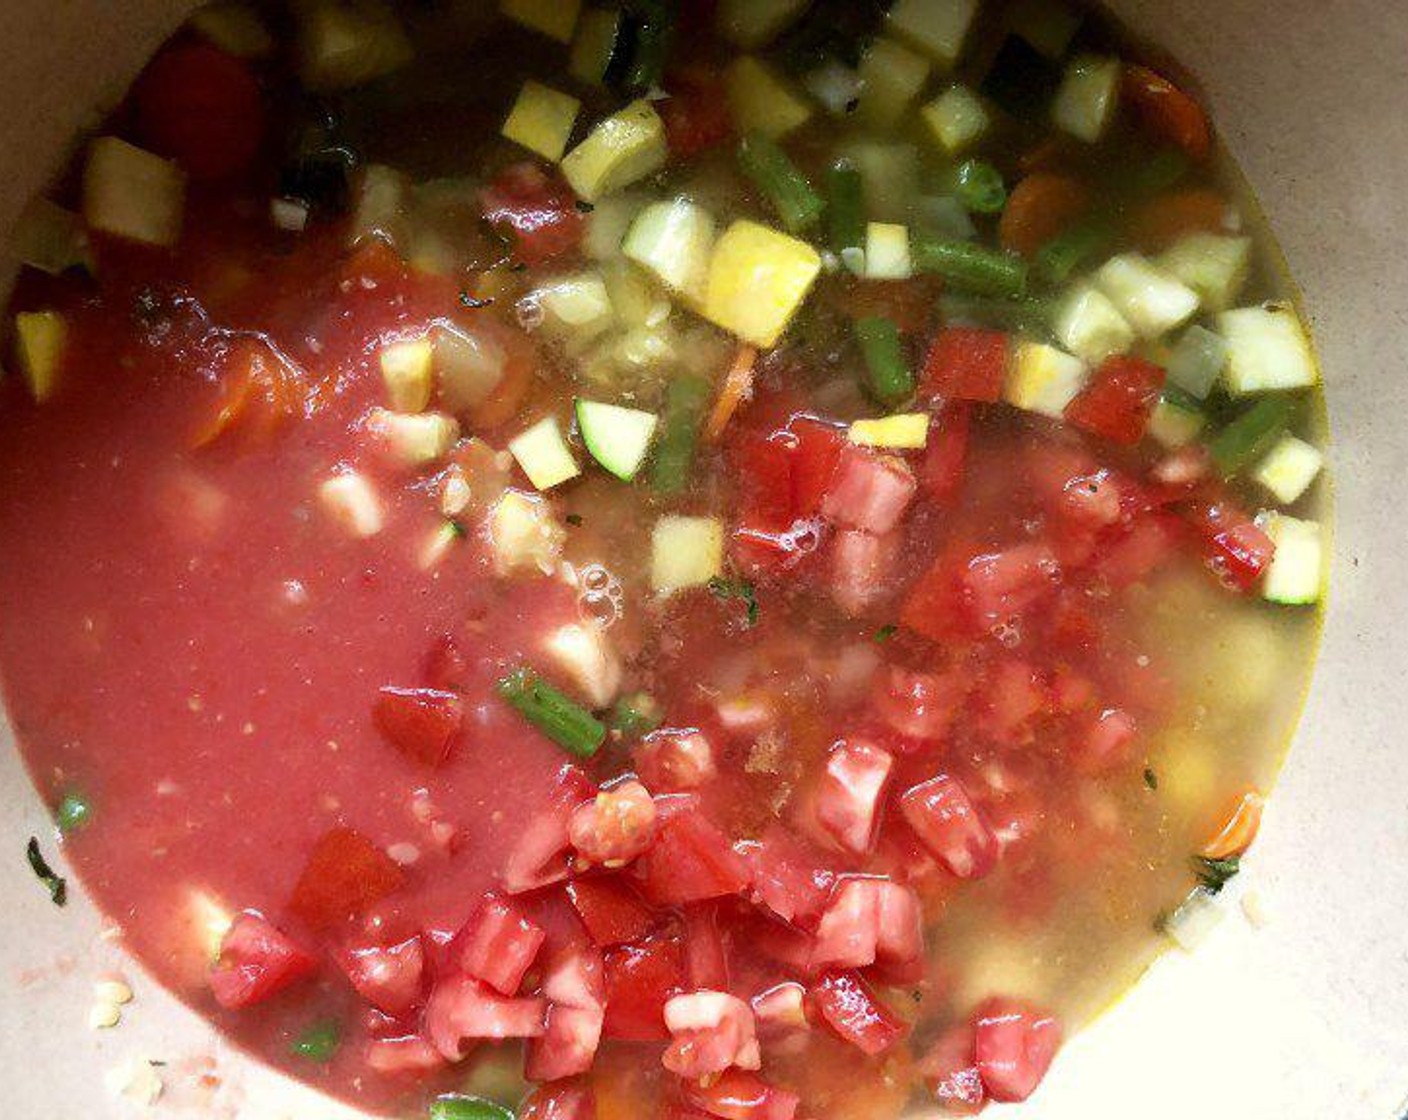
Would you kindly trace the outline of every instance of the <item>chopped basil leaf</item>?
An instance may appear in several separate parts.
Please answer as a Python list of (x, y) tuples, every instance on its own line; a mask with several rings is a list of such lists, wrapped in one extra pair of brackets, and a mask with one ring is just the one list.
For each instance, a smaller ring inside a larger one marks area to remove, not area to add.
[(447, 519), (447, 527), (454, 537), (461, 539), (467, 537), (467, 531), (464, 525), (460, 521), (453, 519)]
[(1152, 791), (1157, 790), (1158, 786), (1158, 777), (1156, 771), (1151, 767), (1146, 767), (1143, 772), (1143, 777), (1144, 783), (1148, 789)]
[(55, 811), (56, 822), (61, 832), (70, 833), (80, 829), (89, 823), (92, 813), (91, 804), (80, 793), (70, 792), (64, 796)]
[(1240, 872), (1240, 858), (1235, 856), (1223, 859), (1212, 859), (1197, 855), (1193, 861), (1199, 884), (1211, 894), (1218, 894), (1228, 882)]
[(737, 599), (745, 603), (747, 622), (750, 627), (757, 623), (760, 609), (754, 586), (750, 580), (731, 580), (720, 577), (713, 577), (708, 584), (709, 590), (717, 597), (723, 600)]
[(474, 309), (483, 309), (491, 306), (495, 301), (491, 298), (482, 298), (475, 297), (467, 291), (463, 290), (459, 294), (459, 302), (467, 308)]
[(292, 1041), (289, 1051), (295, 1056), (306, 1058), (319, 1063), (326, 1063), (335, 1055), (341, 1045), (342, 1033), (340, 1025), (335, 1021), (328, 1020), (314, 1024)]
[(883, 643), (888, 641), (894, 636), (898, 629), (896, 624), (891, 623), (883, 625), (876, 630), (873, 635), (873, 640), (878, 643)]
[(579, 213), (588, 214), (593, 212), (595, 208), (592, 203), (581, 199), (577, 199), (574, 204)]
[(568, 513), (564, 518), (565, 522), (570, 526), (577, 527), (583, 525), (583, 519), (581, 515), (573, 513)]
[(47, 888), (54, 904), (61, 907), (67, 903), (67, 887), (66, 880), (54, 872), (41, 853), (37, 837), (30, 837), (26, 851), (29, 864), (35, 875)]

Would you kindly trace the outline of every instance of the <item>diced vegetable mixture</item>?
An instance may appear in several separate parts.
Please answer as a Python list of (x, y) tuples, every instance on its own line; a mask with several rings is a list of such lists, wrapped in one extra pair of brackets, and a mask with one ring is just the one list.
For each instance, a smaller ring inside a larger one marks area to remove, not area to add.
[(225, 1), (201, 11), (158, 53), (67, 176), (20, 220), (7, 378), (0, 382), (0, 658), (11, 716), (77, 871), (152, 970), (260, 1056), (371, 1110), (441, 1120), (778, 1120), (896, 1116), (914, 1104), (962, 1116), (1036, 1092), (1064, 1040), (1133, 979), (1167, 938), (1190, 945), (1251, 843), (1308, 675), (1328, 563), (1323, 417), (1310, 333), (1191, 83), (1131, 58), (1116, 30), (1064, 0), (897, 0), (888, 6), (842, 0), (503, 0), (502, 5), (305, 0), (284, 11)]

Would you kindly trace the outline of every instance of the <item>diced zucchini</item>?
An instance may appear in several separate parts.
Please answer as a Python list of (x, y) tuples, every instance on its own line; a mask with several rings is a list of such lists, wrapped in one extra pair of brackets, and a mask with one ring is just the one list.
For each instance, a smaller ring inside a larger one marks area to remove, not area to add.
[(600, 273), (590, 271), (553, 280), (534, 290), (526, 299), (536, 303), (542, 313), (544, 328), (554, 335), (574, 344), (585, 343), (597, 337), (615, 323), (616, 317), (606, 285)]
[(394, 410), (405, 413), (420, 412), (428, 406), (433, 386), (433, 345), (429, 337), (388, 344), (379, 354), (379, 363), (389, 402)]
[(319, 500), (327, 514), (351, 536), (364, 539), (379, 534), (384, 527), (385, 519), (381, 500), (373, 484), (362, 474), (352, 469), (332, 476), (320, 485), (318, 493)]
[(1072, 290), (1057, 308), (1054, 324), (1055, 337), (1066, 349), (1094, 367), (1112, 355), (1126, 353), (1135, 343), (1135, 331), (1107, 296), (1093, 286), (1081, 285)]
[(42, 403), (52, 396), (58, 384), (58, 377), (67, 338), (67, 327), (65, 319), (60, 313), (52, 311), (20, 312), (15, 318), (16, 352), (22, 374), (33, 398)]
[(1174, 347), (1167, 363), (1168, 381), (1200, 401), (1205, 399), (1222, 374), (1227, 362), (1227, 344), (1221, 336), (1197, 324), (1187, 329)]
[(671, 315), (671, 302), (653, 278), (619, 255), (615, 260), (606, 262), (600, 269), (617, 318), (622, 324), (632, 328), (655, 328), (661, 326)]
[(578, 80), (590, 85), (603, 84), (621, 33), (622, 15), (619, 10), (591, 8), (581, 14), (569, 58), (569, 73)]
[(692, 306), (702, 305), (708, 281), (710, 259), (716, 234), (714, 218), (701, 207), (683, 198), (671, 201), (655, 203), (645, 208), (633, 221), (622, 247), (624, 255), (650, 271), (670, 290), (679, 294)]
[(1132, 253), (1112, 258), (1095, 273), (1094, 283), (1110, 300), (1142, 339), (1156, 339), (1187, 322), (1199, 309), (1199, 298), (1196, 292), (1154, 265), (1140, 254)]
[(910, 278), (913, 273), (908, 230), (904, 225), (878, 222), (870, 222), (867, 227), (864, 268), (865, 278), (873, 280), (902, 280)]
[(1198, 293), (1206, 311), (1220, 312), (1231, 308), (1241, 294), (1250, 273), (1252, 243), (1250, 238), (1198, 232), (1189, 235), (1177, 242), (1156, 259), (1159, 266)]
[(652, 174), (664, 166), (668, 154), (663, 123), (649, 101), (641, 98), (596, 125), (585, 139), (563, 158), (561, 165), (564, 176), (580, 198), (593, 202)]
[(403, 173), (385, 165), (369, 164), (363, 168), (357, 184), (356, 199), (348, 229), (348, 244), (357, 245), (372, 239), (383, 240), (404, 254), (412, 240), (413, 229), (410, 218), (410, 181)]
[(1206, 416), (1191, 398), (1175, 391), (1167, 391), (1151, 414), (1147, 429), (1148, 434), (1163, 446), (1172, 450), (1185, 446), (1190, 443), (1200, 434), (1206, 423)]
[(738, 220), (717, 241), (711, 261), (703, 313), (711, 322), (760, 347), (771, 347), (786, 328), (810, 290), (822, 267), (818, 252), (807, 243), (751, 221)]
[(725, 88), (732, 116), (739, 134), (757, 131), (773, 139), (781, 138), (807, 122), (812, 114), (812, 107), (789, 83), (768, 66), (752, 56), (744, 55), (735, 60), (725, 73)]
[(979, 5), (979, 0), (898, 0), (889, 11), (888, 22), (890, 30), (912, 42), (930, 56), (944, 69), (951, 69), (961, 54)]
[(367, 429), (372, 435), (383, 442), (397, 462), (409, 468), (419, 468), (434, 462), (446, 454), (458, 438), (459, 424), (454, 418), (442, 413), (411, 412), (405, 413), (375, 407), (368, 415), (366, 423)]
[(1064, 56), (1082, 21), (1081, 14), (1061, 0), (1017, 0), (1010, 12), (1009, 25), (1012, 31), (1046, 57), (1055, 60)]
[(986, 133), (991, 121), (989, 112), (978, 95), (965, 86), (955, 84), (922, 109), (920, 116), (948, 155), (958, 154), (975, 143)]
[(858, 118), (873, 127), (888, 128), (898, 122), (920, 94), (929, 75), (930, 64), (927, 58), (892, 39), (883, 37), (875, 40), (862, 57), (859, 67), (861, 86), (857, 111)]
[(719, 6), (717, 18), (719, 29), (726, 38), (746, 50), (755, 50), (768, 44), (802, 13), (810, 0), (722, 0)]
[(530, 80), (525, 82), (501, 130), (504, 137), (553, 162), (561, 160), (581, 106), (578, 99)]
[(1324, 462), (1323, 454), (1316, 447), (1292, 435), (1283, 436), (1257, 467), (1253, 477), (1284, 505), (1290, 505), (1302, 497), (1321, 472)]
[(1224, 378), (1227, 389), (1235, 395), (1307, 387), (1318, 382), (1318, 367), (1305, 331), (1296, 312), (1287, 305), (1266, 305), (1223, 312), (1217, 319), (1218, 328), (1227, 345), (1228, 355)]
[(500, 12), (507, 18), (565, 44), (571, 43), (580, 10), (580, 0), (500, 0)]
[(604, 469), (624, 481), (631, 481), (645, 458), (658, 423), (658, 418), (654, 413), (600, 402), (578, 399), (575, 406), (578, 426), (587, 450)]
[(861, 174), (866, 211), (870, 218), (881, 221), (907, 222), (920, 191), (920, 162), (917, 148), (910, 144), (863, 140), (846, 145), (844, 152)]
[(79, 216), (41, 196), (35, 196), (25, 207), (16, 223), (11, 238), (12, 251), (21, 263), (52, 275), (59, 275), (74, 267), (92, 268), (90, 248)]
[(312, 0), (299, 7), (299, 66), (303, 85), (316, 92), (329, 92), (365, 84), (395, 71), (409, 63), (413, 56), (411, 45), (395, 12), (380, 0)]
[(582, 243), (582, 251), (590, 260), (605, 261), (619, 257), (625, 237), (635, 217), (647, 203), (641, 196), (632, 192), (622, 192), (598, 201), (586, 218), (586, 227)]
[(667, 595), (679, 590), (706, 585), (712, 579), (723, 574), (723, 528), (719, 519), (708, 517), (669, 515), (657, 520), (652, 536), (651, 583), (657, 593)]
[(1024, 340), (1018, 346), (1008, 373), (1003, 395), (1005, 400), (1016, 407), (1061, 419), (1065, 409), (1084, 387), (1088, 369), (1079, 358), (1046, 344)]
[(524, 568), (547, 574), (551, 573), (560, 555), (565, 532), (553, 517), (548, 502), (540, 496), (509, 488), (496, 500), (488, 515), (487, 524), (496, 572), (502, 576)]
[(548, 658), (595, 710), (609, 707), (620, 690), (622, 675), (621, 665), (602, 627), (593, 623), (573, 623), (555, 630), (542, 641), (543, 649)]
[(259, 13), (250, 5), (239, 0), (222, 0), (202, 6), (189, 18), (189, 26), (196, 32), (227, 53), (244, 59), (261, 59), (271, 55), (275, 48), (275, 40)]
[(872, 447), (896, 449), (923, 449), (926, 445), (930, 417), (925, 413), (902, 413), (874, 419), (861, 419), (852, 422), (848, 430), (848, 439), (853, 443)]
[(184, 215), (186, 177), (177, 165), (111, 136), (100, 136), (89, 145), (83, 184), (83, 215), (88, 228), (136, 241), (164, 247), (173, 246), (179, 238)]
[(507, 448), (537, 490), (545, 491), (577, 476), (580, 470), (555, 418), (548, 415), (509, 441)]
[(1123, 68), (1118, 59), (1082, 55), (1068, 65), (1052, 107), (1052, 119), (1059, 128), (1088, 143), (1095, 143), (1103, 138), (1117, 107)]
[(432, 330), (433, 366), (441, 401), (452, 411), (459, 412), (474, 408), (485, 400), (502, 381), (507, 359), (502, 347), (487, 335), (467, 333), (447, 324), (438, 324)]
[(1306, 605), (1318, 601), (1321, 595), (1325, 564), (1325, 552), (1322, 528), (1318, 522), (1294, 518), (1277, 512), (1263, 511), (1257, 518), (1257, 522), (1276, 545), (1276, 551), (1263, 582), (1263, 596), (1269, 601), (1289, 605)]
[(431, 571), (464, 539), (465, 530), (458, 522), (451, 520), (444, 520), (426, 537), (419, 551), (417, 562), (419, 568), (423, 571)]
[(834, 59), (828, 59), (806, 74), (802, 82), (807, 92), (835, 116), (844, 116), (853, 111), (858, 103), (861, 89), (861, 79), (857, 72)]

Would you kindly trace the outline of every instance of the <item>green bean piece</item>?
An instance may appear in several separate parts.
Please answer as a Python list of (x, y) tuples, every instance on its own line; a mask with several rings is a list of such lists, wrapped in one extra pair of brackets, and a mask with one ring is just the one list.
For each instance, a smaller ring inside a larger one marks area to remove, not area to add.
[(1074, 274), (1110, 247), (1114, 241), (1113, 229), (1106, 220), (1098, 220), (1078, 224), (1057, 235), (1038, 251), (1035, 261), (1037, 275), (1046, 283), (1056, 287), (1066, 284)]
[(960, 164), (955, 173), (955, 195), (963, 206), (972, 213), (987, 214), (996, 214), (1002, 211), (1007, 201), (1007, 191), (1001, 174), (993, 165), (982, 160), (970, 159)]
[(635, 738), (645, 735), (659, 727), (664, 719), (658, 701), (652, 696), (643, 692), (636, 692), (620, 698), (612, 710), (609, 722), (612, 729), (629, 738)]
[(458, 1095), (447, 1095), (439, 1098), (431, 1104), (427, 1120), (514, 1120), (514, 1113), (504, 1106), (484, 1098)]
[(965, 242), (917, 239), (912, 248), (914, 263), (919, 270), (938, 275), (954, 290), (980, 295), (1015, 298), (1023, 295), (1026, 289), (1028, 270), (1025, 260), (1016, 255)]
[(862, 175), (850, 160), (839, 160), (827, 172), (827, 210), (829, 243), (833, 251), (840, 254), (849, 249), (863, 248), (866, 231), (866, 221)]
[(329, 1062), (341, 1046), (342, 1034), (340, 1024), (335, 1021), (329, 1020), (314, 1024), (294, 1039), (290, 1046), (290, 1052), (295, 1056), (305, 1058), (321, 1064)]
[(685, 488), (689, 480), (696, 451), (701, 421), (713, 391), (707, 380), (696, 376), (681, 376), (670, 382), (666, 390), (663, 423), (651, 466), (651, 486), (661, 494), (677, 494)]
[(816, 223), (826, 204), (794, 163), (774, 141), (759, 133), (750, 133), (741, 140), (738, 150), (738, 157), (742, 170), (775, 209), (789, 231), (798, 232)]
[(90, 822), (92, 815), (92, 804), (79, 792), (69, 791), (61, 800), (55, 812), (56, 822), (61, 832), (67, 834), (78, 831)]
[(1288, 425), (1296, 406), (1295, 400), (1289, 396), (1279, 395), (1264, 398), (1239, 415), (1217, 434), (1209, 444), (1209, 449), (1215, 463), (1224, 475), (1232, 476), (1267, 452)]
[(634, 50), (626, 75), (625, 84), (629, 90), (643, 94), (661, 86), (675, 32), (675, 5), (662, 0), (636, 0), (628, 8), (628, 12), (635, 20)]
[(854, 330), (864, 356), (866, 376), (865, 387), (876, 400), (888, 406), (894, 406), (906, 400), (914, 391), (914, 379), (905, 359), (898, 327), (893, 321), (879, 316), (871, 316), (856, 320)]
[(566, 751), (580, 758), (591, 758), (599, 750), (606, 735), (606, 727), (587, 710), (527, 669), (519, 668), (498, 682), (498, 690), (501, 696), (525, 718)]

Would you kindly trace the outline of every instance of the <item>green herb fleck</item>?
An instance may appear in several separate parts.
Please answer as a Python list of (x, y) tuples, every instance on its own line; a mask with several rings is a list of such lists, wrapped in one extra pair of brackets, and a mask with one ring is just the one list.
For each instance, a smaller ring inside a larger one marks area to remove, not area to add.
[(609, 727), (627, 737), (636, 737), (645, 735), (659, 727), (664, 719), (659, 704), (654, 697), (644, 692), (635, 692), (621, 698), (614, 707), (609, 718)]
[(309, 1027), (290, 1043), (290, 1052), (295, 1056), (305, 1058), (318, 1063), (328, 1063), (341, 1046), (342, 1036), (341, 1026), (335, 1021), (329, 1020), (317, 1023)]
[(479, 298), (474, 296), (469, 292), (465, 290), (461, 290), (459, 294), (459, 302), (465, 307), (471, 309), (483, 309), (491, 306), (494, 302), (493, 298)]
[(570, 513), (564, 516), (565, 523), (570, 526), (577, 527), (583, 525), (583, 519), (580, 514)]
[(70, 792), (63, 797), (55, 812), (56, 821), (59, 828), (65, 834), (79, 830), (89, 823), (92, 815), (92, 807), (85, 797), (76, 792)]
[(873, 633), (873, 640), (878, 643), (883, 643), (887, 642), (897, 633), (898, 627), (896, 624), (890, 623), (881, 626)]
[(574, 202), (575, 207), (580, 213), (589, 214), (593, 212), (595, 208), (594, 204), (585, 200), (579, 199)]
[(1240, 872), (1240, 858), (1235, 856), (1223, 859), (1212, 859), (1197, 855), (1192, 861), (1200, 885), (1212, 895), (1218, 894), (1229, 881)]
[(459, 521), (454, 519), (447, 519), (446, 526), (451, 535), (458, 539), (464, 539), (467, 535), (467, 530), (463, 524)]
[(42, 855), (37, 837), (30, 837), (26, 851), (29, 864), (35, 875), (48, 889), (53, 903), (57, 906), (64, 907), (67, 899), (67, 889), (66, 880), (55, 873)]
[(757, 623), (760, 610), (755, 587), (751, 581), (741, 579), (731, 580), (720, 577), (714, 577), (708, 581), (708, 589), (717, 597), (723, 600), (737, 599), (745, 603), (747, 624), (750, 628)]
[(1154, 791), (1158, 789), (1158, 777), (1156, 772), (1152, 767), (1146, 766), (1143, 771), (1143, 777), (1144, 783), (1149, 790)]
[(440, 1097), (431, 1104), (427, 1120), (513, 1120), (514, 1113), (504, 1106), (484, 1098), (454, 1095)]

